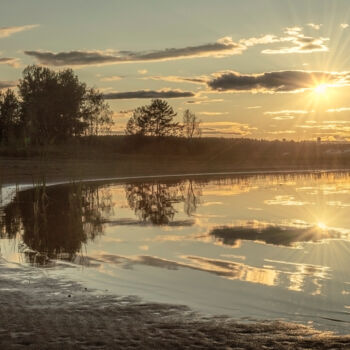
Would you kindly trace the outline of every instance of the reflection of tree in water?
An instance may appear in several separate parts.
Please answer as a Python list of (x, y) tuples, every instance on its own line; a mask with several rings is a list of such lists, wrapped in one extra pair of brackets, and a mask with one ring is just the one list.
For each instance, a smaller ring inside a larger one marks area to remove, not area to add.
[(191, 180), (187, 180), (179, 183), (161, 183), (157, 182), (147, 183), (141, 183), (127, 184), (125, 187), (127, 200), (130, 207), (142, 221), (149, 222), (155, 225), (166, 225), (172, 222), (177, 211), (175, 208), (176, 203), (184, 202), (184, 210), (187, 215), (190, 216), (195, 212), (199, 203), (200, 189), (200, 185), (195, 183)]
[(202, 184), (198, 182), (194, 182), (193, 180), (189, 180), (184, 182), (181, 184), (181, 190), (184, 195), (184, 209), (185, 213), (189, 216), (191, 216), (196, 212), (197, 208), (200, 203), (200, 197), (202, 194)]
[(103, 231), (104, 217), (108, 215), (112, 207), (111, 197), (107, 189), (100, 189), (96, 186), (82, 186), (73, 184), (69, 186), (60, 186), (47, 188), (39, 187), (33, 190), (18, 192), (14, 200), (4, 208), (2, 217), (0, 217), (0, 229), (1, 237), (14, 238), (19, 236), (25, 245), (32, 250), (31, 254), (27, 252), (26, 256), (31, 263), (44, 264), (50, 259), (56, 259), (73, 260), (88, 240), (92, 240)]

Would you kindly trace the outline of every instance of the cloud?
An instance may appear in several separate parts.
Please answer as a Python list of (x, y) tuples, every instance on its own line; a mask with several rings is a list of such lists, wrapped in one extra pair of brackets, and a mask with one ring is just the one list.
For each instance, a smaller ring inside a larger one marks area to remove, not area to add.
[(241, 39), (239, 43), (244, 46), (246, 47), (250, 47), (258, 45), (270, 44), (280, 42), (281, 40), (281, 38), (277, 37), (278, 36), (267, 34), (269, 35), (264, 35), (258, 38), (254, 37), (246, 39)]
[(3, 89), (14, 87), (17, 85), (17, 82), (11, 81), (0, 81), (0, 90)]
[(313, 136), (322, 136), (322, 139), (332, 141), (341, 141), (341, 142), (350, 140), (349, 136), (350, 134), (350, 121), (344, 120), (327, 120), (329, 121), (307, 123), (305, 124), (295, 126), (300, 129), (309, 130)]
[(274, 120), (291, 120), (295, 119), (295, 117), (291, 115), (279, 115), (272, 118)]
[(229, 113), (227, 112), (212, 112), (206, 111), (203, 111), (199, 112), (199, 114), (209, 116), (213, 116), (226, 115)]
[[(293, 130), (279, 130), (277, 131), (271, 131), (267, 132), (268, 134), (275, 135), (281, 135), (294, 134), (297, 132)], [(283, 119), (279, 119), (275, 118), (273, 119), (281, 120)]]
[(279, 111), (268, 111), (263, 114), (268, 115), (293, 115), (295, 114), (304, 115), (315, 111), (301, 110), (281, 110)]
[(289, 27), (285, 28), (284, 33), (291, 36), (295, 36), (300, 34), (304, 28), (300, 27), (294, 26), (296, 27)]
[(329, 109), (325, 112), (330, 113), (335, 113), (346, 112), (350, 111), (350, 107), (339, 107), (341, 108)]
[(171, 82), (183, 83), (202, 84), (206, 84), (209, 78), (204, 76), (200, 77), (191, 77), (171, 76), (150, 76), (148, 77), (140, 78), (143, 80), (155, 80)]
[(320, 30), (320, 29), (322, 25), (323, 24), (319, 24), (309, 23), (307, 25), (312, 28), (316, 30)]
[(203, 104), (223, 102), (225, 100), (221, 99), (213, 99), (205, 98), (207, 99), (202, 99), (192, 100), (186, 101), (186, 104), (190, 104), (199, 105)]
[(323, 84), (333, 86), (345, 86), (349, 84), (349, 73), (342, 73), (313, 71), (307, 71), (298, 70), (294, 71), (285, 71), (267, 72), (259, 74), (243, 74), (231, 71), (213, 74), (214, 78), (208, 82), (208, 85), (212, 90), (224, 92), (253, 92), (272, 93), (295, 92), (302, 92), (309, 89), (314, 89), (316, 85)]
[[(261, 52), (264, 54), (283, 54), (302, 53), (321, 52), (328, 51), (328, 47), (326, 46), (326, 42), (329, 38), (305, 36), (303, 33), (303, 27), (289, 27), (284, 29), (283, 35), (279, 36), (271, 34), (264, 35), (258, 38), (254, 37), (246, 39), (241, 39), (239, 42), (242, 46), (246, 48), (258, 45), (264, 45), (282, 43), (288, 43), (289, 46), (277, 48), (278, 49), (266, 49)], [(309, 23), (308, 25), (315, 29), (319, 30), (321, 25)]]
[(349, 27), (349, 24), (345, 23), (341, 23), (343, 24), (340, 24), (340, 27), (343, 29), (345, 29)]
[(141, 69), (137, 71), (138, 73), (143, 75), (148, 73), (148, 70), (146, 69)]
[(110, 76), (108, 77), (104, 77), (100, 79), (100, 81), (105, 82), (119, 81), (120, 80), (124, 78), (123, 76)]
[(0, 64), (5, 64), (15, 68), (18, 68), (20, 66), (20, 62), (19, 59), (15, 58), (4, 57), (0, 57)]
[(290, 120), (295, 119), (295, 116), (305, 115), (315, 112), (312, 110), (282, 110), (278, 111), (268, 111), (264, 112), (264, 115), (274, 116), (273, 117), (272, 119), (277, 120)]
[(302, 32), (302, 28), (298, 27), (294, 27), (292, 28), (286, 28), (284, 33), (288, 36), (277, 38), (274, 42), (287, 42), (291, 44), (291, 46), (283, 47), (276, 49), (267, 49), (262, 51), (263, 54), (282, 54), (305, 53), (320, 52), (324, 52), (328, 51), (328, 47), (326, 46), (326, 42), (330, 39), (321, 37), (315, 38), (317, 37), (305, 36)]
[(179, 90), (138, 90), (140, 91), (122, 92), (114, 92), (108, 93), (104, 95), (105, 99), (144, 99), (165, 98), (176, 98), (193, 97), (196, 95), (192, 92), (185, 91)]
[(201, 124), (202, 134), (208, 136), (245, 136), (250, 135), (252, 131), (257, 129), (245, 124), (234, 122), (202, 122)]
[(15, 26), (5, 27), (1, 27), (0, 30), (0, 38), (8, 37), (16, 33), (23, 32), (21, 31), (26, 31), (37, 27), (40, 26), (36, 24), (34, 25)]
[(90, 65), (113, 64), (123, 63), (164, 61), (178, 59), (205, 57), (221, 57), (239, 54), (245, 49), (245, 47), (232, 41), (232, 37), (224, 37), (213, 43), (194, 46), (189, 46), (181, 48), (170, 48), (166, 49), (141, 52), (129, 51), (113, 51), (109, 50), (105, 51), (78, 51), (60, 52), (56, 53), (47, 51), (25, 51), (26, 55), (36, 58), (42, 64), (56, 66), (79, 66)]
[(331, 121), (324, 121), (320, 123), (315, 122), (311, 124), (299, 125), (296, 127), (307, 129), (314, 129), (335, 131), (344, 131), (349, 132), (350, 130), (350, 121), (345, 121), (333, 120), (335, 121), (329, 120)]

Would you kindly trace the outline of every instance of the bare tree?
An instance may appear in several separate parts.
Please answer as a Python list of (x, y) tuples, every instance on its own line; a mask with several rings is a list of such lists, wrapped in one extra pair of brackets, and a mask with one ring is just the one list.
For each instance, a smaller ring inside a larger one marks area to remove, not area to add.
[(184, 136), (188, 138), (199, 137), (201, 136), (201, 131), (200, 126), (201, 120), (199, 120), (195, 114), (188, 109), (184, 111), (183, 118), (183, 130)]

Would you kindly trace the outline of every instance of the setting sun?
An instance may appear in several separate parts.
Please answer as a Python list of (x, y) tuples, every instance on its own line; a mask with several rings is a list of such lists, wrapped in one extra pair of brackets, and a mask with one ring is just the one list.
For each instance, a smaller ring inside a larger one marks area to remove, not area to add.
[(325, 84), (319, 84), (314, 88), (314, 92), (317, 94), (322, 95), (326, 93), (327, 89), (327, 85)]

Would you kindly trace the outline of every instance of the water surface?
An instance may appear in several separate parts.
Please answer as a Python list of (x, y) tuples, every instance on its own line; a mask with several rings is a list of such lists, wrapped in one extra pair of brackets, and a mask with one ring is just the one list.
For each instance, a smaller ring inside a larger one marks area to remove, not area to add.
[(0, 217), (0, 254), (9, 261), (45, 268), (45, 273), (60, 273), (114, 293), (139, 295), (147, 300), (185, 304), (203, 312), (214, 314), (225, 314), (241, 319), (281, 319), (312, 324), (316, 327), (348, 333), (350, 318), (350, 176), (346, 173), (319, 173), (313, 174), (236, 176), (134, 180), (128, 183), (80, 183), (17, 191), (10, 202), (2, 206)]

